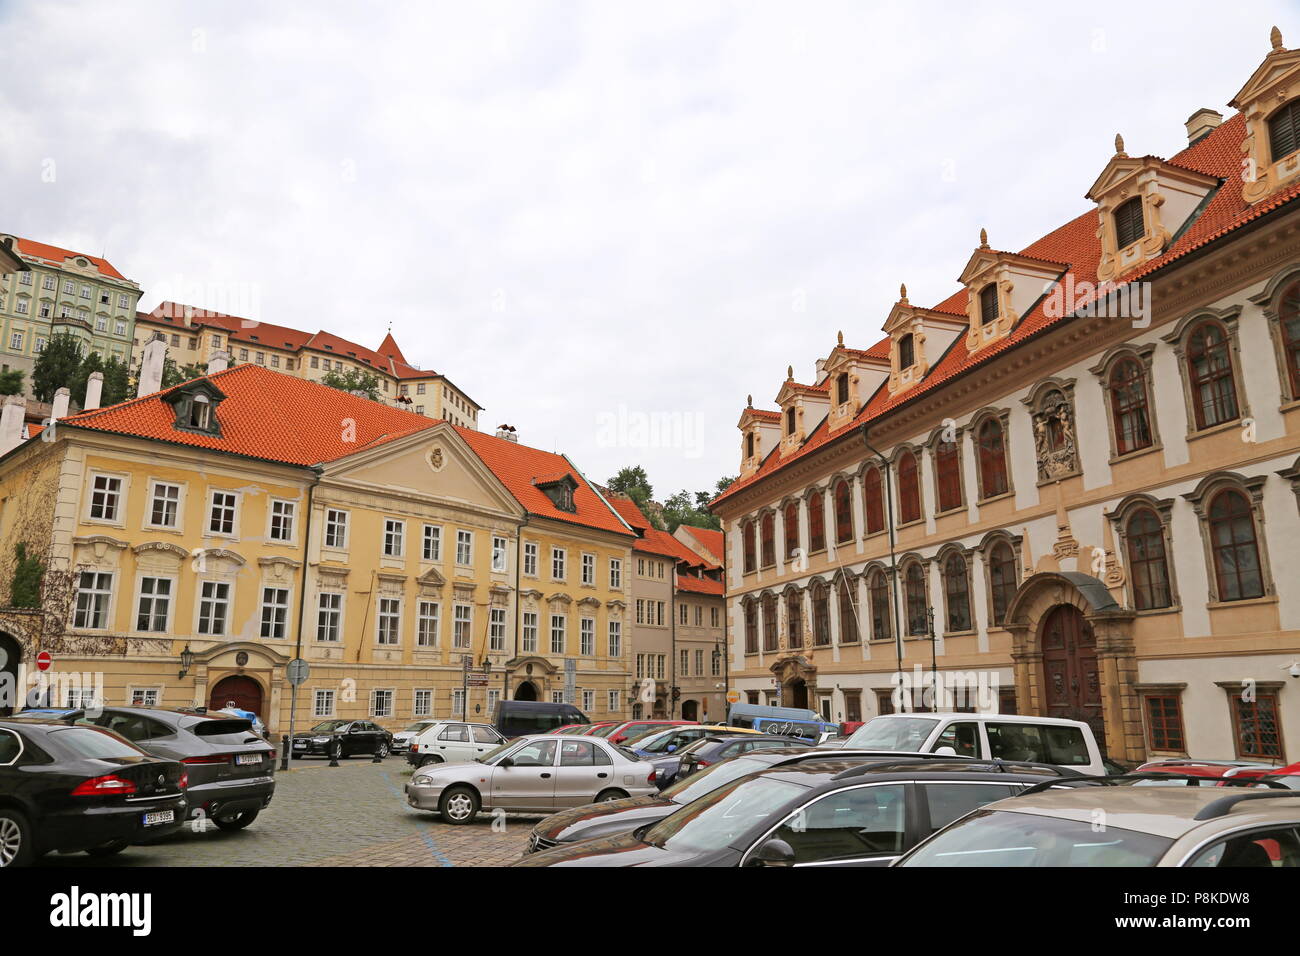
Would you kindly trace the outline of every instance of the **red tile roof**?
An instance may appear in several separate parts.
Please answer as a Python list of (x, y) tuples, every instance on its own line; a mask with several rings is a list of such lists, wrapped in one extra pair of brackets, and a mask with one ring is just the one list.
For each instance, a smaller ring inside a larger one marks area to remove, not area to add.
[(67, 258), (82, 257), (93, 263), (101, 274), (116, 279), (125, 281), (125, 277), (105, 259), (65, 249), (33, 240), (15, 237), (17, 248), (21, 255), (41, 260), (50, 264), (62, 266)]
[(687, 525), (683, 525), (680, 527), (693, 537), (710, 553), (720, 559), (725, 560), (725, 543), (724, 534), (718, 530), (703, 528)]
[(645, 532), (643, 537), (635, 543), (634, 550), (671, 558), (675, 561), (684, 561), (694, 565), (702, 563), (700, 556), (691, 551), (672, 535), (665, 531), (651, 528)]
[(652, 525), (631, 498), (623, 494), (601, 487), (601, 493), (609, 503), (632, 528), (638, 531), (643, 532), (651, 529)]
[(724, 586), (722, 582), (705, 577), (697, 577), (691, 574), (678, 574), (676, 588), (680, 591), (720, 597), (724, 594)]
[[(1222, 183), (1213, 193), (1195, 221), (1181, 233), (1162, 255), (1116, 280), (1117, 286), (1143, 278), (1274, 210), (1293, 202), (1300, 194), (1300, 182), (1251, 207), (1243, 200), (1240, 167), (1245, 127), (1243, 115), (1237, 114), (1168, 162), (1220, 179)], [(1054, 318), (1046, 314), (1046, 297), (1020, 319), (1010, 335), (972, 355), (967, 351), (965, 337), (960, 335), (919, 385), (892, 396), (882, 386), (855, 417), (831, 433), (825, 418), (797, 451), (782, 458), (779, 454), (769, 454), (754, 474), (734, 482), (713, 501), (721, 501), (807, 456), (823, 445), (847, 437), (864, 423), (879, 419), (896, 408), (989, 361), (1069, 316)], [(1072, 275), (1076, 283), (1096, 283), (1100, 254), (1096, 209), (1090, 209), (1026, 247), (1018, 254), (1067, 265), (1063, 283)], [(932, 309), (957, 315), (966, 315), (967, 289), (961, 288)], [(887, 337), (866, 350), (871, 356), (888, 357), (891, 342)]]

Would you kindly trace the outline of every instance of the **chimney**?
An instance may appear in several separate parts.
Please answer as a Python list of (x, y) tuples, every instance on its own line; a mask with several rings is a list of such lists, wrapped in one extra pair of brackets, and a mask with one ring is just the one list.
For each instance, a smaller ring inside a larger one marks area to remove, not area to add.
[(12, 395), (4, 397), (3, 410), (0, 414), (0, 455), (6, 454), (24, 441), (26, 401), (22, 396)]
[(188, 305), (183, 306), (182, 315), (184, 326), (188, 328), (192, 327), (193, 321), (193, 307)]
[(50, 416), (51, 420), (57, 420), (67, 416), (69, 411), (70, 397), (70, 391), (67, 387), (63, 387), (56, 390), (53, 400), (51, 412)]
[(820, 385), (826, 379), (827, 375), (825, 368), (826, 364), (826, 359), (820, 358), (816, 360), (816, 375), (814, 385)]
[(167, 348), (166, 341), (156, 332), (154, 338), (147, 343), (144, 349), (140, 374), (137, 387), (137, 397), (160, 391)]
[(94, 410), (100, 407), (103, 382), (103, 376), (101, 372), (93, 372), (88, 377), (85, 398), (82, 409), (84, 411)]
[(518, 441), (517, 432), (514, 426), (507, 424), (503, 424), (498, 426), (495, 437), (505, 440), (517, 443)]
[(1194, 143), (1205, 135), (1218, 127), (1223, 122), (1223, 114), (1208, 108), (1201, 108), (1191, 115), (1186, 122), (1186, 127), (1189, 145)]
[(207, 374), (212, 375), (226, 370), (229, 366), (231, 356), (229, 352), (222, 350), (216, 350), (210, 354), (207, 365)]

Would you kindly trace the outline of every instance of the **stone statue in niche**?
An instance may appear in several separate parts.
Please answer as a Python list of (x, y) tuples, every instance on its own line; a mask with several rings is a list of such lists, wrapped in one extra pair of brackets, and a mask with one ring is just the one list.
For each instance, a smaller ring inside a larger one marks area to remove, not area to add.
[(1072, 407), (1068, 398), (1058, 389), (1053, 389), (1045, 395), (1033, 417), (1039, 481), (1048, 481), (1072, 475), (1078, 471), (1078, 463)]

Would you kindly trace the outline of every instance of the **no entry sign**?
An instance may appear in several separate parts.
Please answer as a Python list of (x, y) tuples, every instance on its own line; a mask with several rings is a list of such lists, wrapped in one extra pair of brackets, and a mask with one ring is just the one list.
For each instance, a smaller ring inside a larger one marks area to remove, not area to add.
[(52, 665), (52, 657), (48, 651), (41, 651), (36, 658), (37, 669), (43, 672), (49, 670)]

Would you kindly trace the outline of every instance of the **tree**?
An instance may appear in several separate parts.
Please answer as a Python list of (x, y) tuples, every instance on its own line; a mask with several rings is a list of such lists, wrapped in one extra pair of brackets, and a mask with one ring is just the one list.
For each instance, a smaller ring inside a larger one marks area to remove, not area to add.
[[(36, 361), (32, 374), (33, 392), (38, 401), (51, 402), (58, 387), (71, 386), (83, 363), (82, 343), (73, 335), (64, 331), (52, 335)], [(84, 380), (81, 393), (84, 397)]]
[(126, 362), (114, 355), (102, 364), (103, 383), (101, 395), (101, 407), (113, 405), (132, 397), (132, 390), (130, 370)]
[[(89, 377), (94, 372), (104, 373), (104, 362), (98, 354), (92, 352), (84, 358), (71, 377), (66, 383), (70, 389), (71, 399), (84, 408), (86, 391)], [(110, 403), (105, 401), (103, 392), (101, 392), (100, 407)]]
[(21, 395), (23, 391), (23, 381), (26, 374), (21, 370), (13, 369), (0, 373), (0, 395)]
[(172, 358), (165, 358), (161, 384), (161, 389), (168, 389), (182, 383), (205, 375), (208, 367), (206, 363), (187, 364), (180, 367)]
[(632, 499), (643, 513), (648, 513), (647, 508), (653, 497), (653, 489), (648, 480), (647, 474), (642, 466), (629, 466), (623, 468), (613, 477), (608, 480), (607, 485), (610, 489), (626, 495)]
[(380, 383), (379, 377), (375, 374), (361, 369), (353, 368), (341, 373), (332, 369), (321, 378), (321, 383), (330, 387), (347, 392), (359, 391), (365, 393), (366, 397), (374, 401), (380, 401), (379, 391)]
[(17, 608), (39, 608), (41, 583), (45, 565), (37, 558), (27, 556), (26, 544), (20, 541), (15, 546), (16, 559), (12, 583), (10, 604)]

